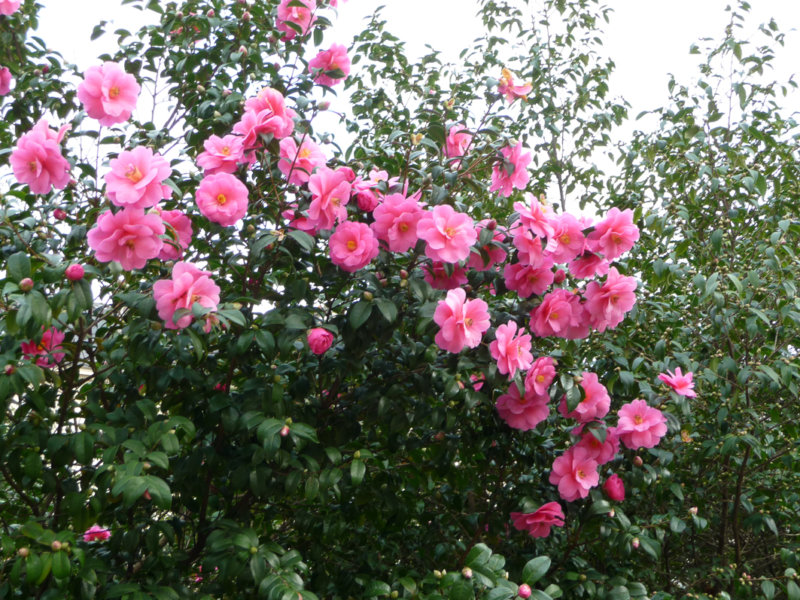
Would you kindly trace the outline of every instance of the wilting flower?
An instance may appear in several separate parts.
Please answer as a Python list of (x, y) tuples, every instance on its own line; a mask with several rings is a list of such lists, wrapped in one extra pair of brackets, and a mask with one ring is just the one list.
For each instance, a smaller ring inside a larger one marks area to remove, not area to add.
[[(463, 157), (467, 149), (471, 144), (473, 136), (466, 128), (463, 124), (455, 124), (449, 129), (445, 144), (444, 153), (447, 158), (456, 159)], [(461, 162), (460, 160), (452, 160), (452, 166), (457, 169)]]
[(515, 528), (522, 531), (527, 531), (533, 537), (546, 537), (550, 534), (552, 526), (563, 527), (565, 516), (560, 505), (556, 502), (548, 502), (532, 513), (522, 513), (514, 512), (510, 515)]
[(567, 412), (566, 398), (562, 397), (561, 403), (559, 409), (562, 415), (568, 418), (573, 418), (582, 423), (586, 423), (595, 420), (600, 419), (608, 413), (610, 406), (610, 397), (605, 387), (599, 382), (598, 377), (595, 373), (587, 372), (582, 372), (582, 380), (580, 384), (584, 392), (585, 396), (578, 404), (573, 411)]
[(193, 232), (191, 221), (184, 213), (179, 210), (175, 210), (165, 211), (157, 209), (158, 212), (166, 226), (168, 237), (163, 246), (158, 258), (162, 260), (176, 260), (180, 258), (191, 242)]
[(498, 93), (505, 95), (509, 103), (513, 102), (517, 98), (527, 99), (527, 95), (532, 91), (532, 84), (525, 84), (519, 85), (515, 84), (512, 73), (504, 67), (501, 72), (501, 77), (498, 86)]
[[(467, 283), (468, 279), (465, 270), (457, 264), (447, 264), (440, 262), (434, 262), (423, 265), (424, 280), (435, 289), (448, 290), (460, 287)], [(448, 268), (452, 270), (448, 275)]]

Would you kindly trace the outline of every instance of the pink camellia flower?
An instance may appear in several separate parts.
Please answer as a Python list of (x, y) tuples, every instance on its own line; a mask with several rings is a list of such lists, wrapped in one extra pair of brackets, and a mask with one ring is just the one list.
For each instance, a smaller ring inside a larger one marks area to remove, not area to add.
[[(575, 446), (579, 448), (585, 449), (594, 460), (600, 465), (605, 464), (613, 459), (619, 451), (619, 438), (616, 428), (607, 428), (605, 441), (601, 442), (590, 429), (583, 433), (580, 440)], [(583, 429), (583, 424), (575, 429)], [(576, 432), (573, 429), (573, 436)]]
[(541, 395), (537, 394), (526, 386), (522, 396), (515, 382), (509, 388), (507, 393), (498, 397), (495, 406), (500, 417), (507, 423), (509, 427), (523, 431), (527, 431), (533, 429), (548, 417), (550, 412), (549, 397), (545, 394)]
[(438, 303), (434, 316), (434, 322), (441, 327), (435, 338), (435, 342), (444, 350), (454, 353), (458, 353), (465, 347), (473, 348), (480, 344), (482, 335), (490, 326), (488, 306), (482, 299), (466, 300), (466, 293), (463, 289), (457, 288), (448, 291), (446, 298)]
[(116, 63), (106, 62), (99, 66), (91, 67), (86, 71), (84, 81), (79, 85), (77, 95), (89, 116), (98, 120), (102, 126), (109, 126), (127, 121), (135, 108), (138, 98), (140, 87), (134, 76), (127, 73)]
[[(468, 281), (465, 270), (457, 264), (448, 264), (447, 268), (443, 262), (433, 262), (423, 266), (424, 277), (425, 281), (435, 289), (448, 290), (456, 288), (465, 285)], [(448, 267), (453, 271), (448, 275)]]
[(222, 138), (212, 134), (204, 143), (204, 151), (197, 156), (197, 163), (204, 171), (206, 175), (222, 172), (231, 174), (235, 172), (239, 163), (244, 162), (244, 141), (242, 137), (235, 135), (227, 135)]
[(554, 360), (550, 357), (538, 357), (526, 375), (525, 382), (526, 390), (530, 388), (536, 395), (545, 395), (556, 374)]
[(606, 280), (602, 286), (595, 281), (589, 282), (583, 295), (586, 299), (585, 307), (592, 327), (602, 333), (607, 328), (614, 328), (623, 320), (626, 313), (631, 310), (636, 301), (634, 291), (638, 285), (634, 278), (620, 275), (615, 267), (611, 267)]
[(417, 234), (417, 226), (424, 213), (418, 202), (419, 193), (407, 197), (400, 193), (388, 195), (373, 211), (374, 222), (370, 225), (377, 238), (388, 243), (389, 251), (396, 252), (404, 252), (414, 247), (418, 239)]
[(12, 168), (17, 181), (28, 185), (33, 194), (48, 194), (52, 188), (63, 189), (70, 182), (70, 163), (62, 156), (60, 143), (70, 126), (64, 126), (56, 133), (51, 130), (46, 120), (41, 118), (31, 130), (20, 137), (9, 159)]
[(532, 84), (525, 84), (519, 85), (515, 84), (512, 73), (504, 67), (501, 72), (501, 77), (498, 86), (498, 92), (506, 97), (507, 101), (511, 103), (517, 98), (527, 99), (527, 95), (532, 91)]
[(676, 367), (674, 373), (670, 371), (658, 375), (659, 380), (671, 387), (678, 395), (684, 396), (692, 398), (697, 396), (694, 390), (693, 373), (689, 371), (684, 375), (679, 367)]
[(38, 343), (33, 340), (26, 342), (22, 342), (20, 346), (25, 358), (29, 360), (36, 358), (35, 365), (45, 368), (49, 368), (62, 361), (65, 356), (62, 345), (61, 345), (66, 335), (54, 327), (43, 331), (41, 340)]
[(83, 535), (83, 541), (87, 542), (104, 541), (110, 539), (111, 533), (109, 529), (101, 527), (97, 525), (93, 525), (93, 526), (86, 530)]
[(629, 209), (622, 211), (613, 206), (610, 210), (605, 219), (596, 225), (594, 230), (587, 236), (587, 242), (590, 248), (596, 252), (601, 252), (608, 261), (613, 260), (632, 248), (634, 244), (639, 238), (639, 230), (633, 223), (633, 212)]
[(599, 478), (597, 471), (597, 462), (591, 458), (588, 451), (572, 446), (564, 454), (555, 459), (549, 478), (550, 483), (558, 486), (559, 493), (564, 500), (571, 502), (587, 496), (590, 489), (598, 484)]
[(610, 407), (610, 397), (605, 387), (599, 382), (598, 377), (595, 373), (587, 372), (582, 372), (583, 379), (580, 384), (583, 389), (585, 396), (572, 412), (567, 412), (566, 397), (563, 397), (559, 406), (559, 411), (564, 416), (568, 418), (573, 418), (582, 423), (586, 423), (592, 421), (603, 418), (608, 412)]
[(534, 334), (541, 337), (553, 336), (569, 339), (581, 339), (588, 335), (587, 319), (579, 297), (567, 290), (561, 289), (556, 289), (544, 296), (542, 303), (531, 312), (531, 328)]
[(68, 266), (65, 270), (65, 274), (66, 278), (70, 281), (80, 281), (84, 276), (85, 272), (83, 266), (80, 264), (75, 263)]
[(534, 294), (540, 295), (544, 293), (549, 287), (553, 283), (554, 275), (550, 267), (542, 266), (536, 267), (523, 265), (522, 263), (509, 264), (504, 267), (503, 274), (507, 288), (518, 293), (521, 298), (527, 298)]
[(451, 263), (455, 263), (465, 259), (470, 255), (470, 248), (477, 240), (477, 235), (472, 220), (468, 215), (455, 211), (450, 205), (438, 205), (424, 215), (419, 221), (417, 227), (417, 235), (426, 242), (426, 255), (433, 260)]
[(326, 86), (333, 86), (343, 81), (350, 74), (351, 61), (347, 54), (346, 46), (333, 43), (329, 50), (321, 51), (314, 58), (309, 61), (309, 67), (316, 83)]
[(325, 353), (330, 347), (334, 338), (332, 333), (323, 328), (313, 328), (308, 333), (307, 340), (310, 348), (314, 354), (320, 355)]
[(603, 276), (607, 274), (609, 269), (610, 263), (604, 258), (598, 254), (591, 252), (587, 252), (574, 259), (568, 264), (568, 268), (572, 276), (580, 279), (589, 279), (598, 276)]
[[(447, 158), (454, 159), (459, 159), (463, 157), (472, 142), (473, 136), (466, 128), (464, 124), (456, 124), (450, 127), (445, 143), (444, 153)], [(453, 168), (457, 168), (461, 165), (461, 160), (452, 160), (451, 164)]]
[[(302, 33), (299, 35), (306, 35), (316, 20), (315, 12), (316, 8), (316, 4), (315, 0), (281, 0), (277, 10), (278, 21), (277, 26), (278, 30), (284, 32), (283, 40), (288, 41), (293, 40), (298, 34), (298, 28)], [(294, 6), (299, 3), (304, 6)], [(292, 23), (295, 27), (288, 25), (288, 23)]]
[(144, 267), (147, 261), (158, 256), (163, 246), (163, 241), (160, 236), (166, 232), (161, 217), (157, 214), (146, 214), (140, 209), (125, 209), (115, 214), (108, 210), (98, 217), (96, 225), (87, 234), (89, 246), (95, 251), (96, 259), (101, 262), (119, 261), (125, 271)]
[(517, 254), (520, 264), (538, 267), (543, 266), (549, 269), (553, 264), (552, 257), (544, 254), (542, 239), (534, 234), (529, 228), (517, 224), (510, 232), (512, 237), (514, 247), (517, 248)]
[(528, 205), (521, 202), (514, 202), (514, 210), (520, 215), (520, 223), (523, 227), (528, 229), (539, 238), (551, 238), (554, 230), (553, 223), (555, 216), (549, 206), (543, 203), (544, 199), (544, 195), (541, 196), (542, 200), (538, 200), (530, 193), (525, 194)]
[(332, 229), (337, 221), (341, 223), (347, 219), (347, 211), (346, 206), (349, 201), (351, 193), (351, 185), (346, 178), (346, 173), (322, 166), (308, 179), (308, 188), (312, 195), (312, 199), (308, 209), (308, 221), (318, 230)]
[(169, 198), (171, 194), (171, 188), (161, 183), (171, 175), (171, 168), (169, 164), (161, 155), (154, 153), (150, 148), (139, 146), (130, 151), (122, 151), (117, 158), (110, 161), (111, 170), (105, 177), (107, 195), (114, 205), (124, 208), (138, 208), (145, 209), (155, 206), (163, 199)]
[(363, 223), (345, 221), (339, 225), (329, 240), (331, 261), (345, 271), (354, 272), (364, 267), (379, 254), (379, 242), (369, 227)]
[(493, 170), (490, 191), (498, 191), (501, 196), (506, 197), (510, 196), (514, 188), (523, 190), (531, 178), (527, 168), (532, 159), (531, 152), (523, 153), (522, 143), (518, 142), (515, 147), (508, 146), (501, 150), (503, 160), (497, 163)]
[(298, 148), (297, 142), (291, 137), (286, 137), (280, 141), (279, 149), (280, 157), (278, 164), (279, 170), (287, 177), (290, 184), (300, 185), (309, 181), (314, 168), (325, 165), (327, 159), (319, 146), (310, 139), (304, 139)]
[(6, 95), (10, 92), (10, 88), (12, 77), (10, 70), (6, 67), (0, 67), (0, 96)]
[(530, 368), (533, 358), (530, 352), (531, 346), (531, 335), (524, 334), (517, 335), (517, 323), (512, 322), (498, 326), (496, 333), (496, 338), (489, 346), (491, 356), (497, 361), (498, 371), (502, 374), (508, 374), (509, 379), (513, 378), (517, 369), (524, 370)]
[(248, 188), (235, 176), (228, 173), (217, 173), (212, 175), (205, 176), (196, 190), (195, 198), (200, 212), (211, 221), (226, 227), (233, 225), (246, 215), (248, 207)]
[(191, 242), (193, 233), (191, 221), (184, 213), (179, 210), (172, 210), (168, 211), (158, 210), (163, 222), (166, 226), (166, 232), (168, 237), (163, 246), (158, 258), (162, 260), (176, 260), (180, 258)]
[(625, 498), (625, 488), (622, 479), (616, 474), (612, 474), (605, 482), (602, 487), (603, 490), (608, 497), (613, 501), (622, 502)]
[(516, 529), (523, 531), (527, 531), (531, 537), (545, 537), (549, 536), (552, 526), (563, 527), (565, 516), (560, 505), (556, 502), (548, 502), (532, 513), (524, 513), (512, 512), (510, 516)]
[(501, 245), (505, 240), (505, 230), (497, 225), (495, 220), (490, 219), (485, 219), (476, 224), (476, 232), (479, 238), (482, 230), (487, 227), (494, 227), (494, 229), (491, 242), (479, 248), (472, 248), (466, 267), (480, 271), (486, 271), (491, 269), (496, 264), (505, 261), (507, 254), (505, 250)]
[(621, 407), (617, 414), (619, 418), (617, 428), (620, 439), (628, 448), (635, 450), (642, 447), (647, 448), (655, 447), (667, 432), (666, 419), (661, 411), (656, 408), (650, 407), (643, 399), (638, 399)]
[(19, 9), (21, 4), (21, 0), (0, 0), (0, 15), (4, 15), (8, 16), (13, 14)]
[(553, 234), (548, 240), (546, 251), (552, 256), (554, 263), (566, 263), (583, 253), (585, 242), (585, 236), (583, 235), (581, 223), (572, 215), (568, 213), (563, 213), (551, 221), (553, 225)]
[(264, 88), (254, 97), (248, 99), (245, 103), (245, 111), (241, 119), (233, 127), (233, 132), (244, 137), (242, 141), (245, 152), (245, 160), (251, 162), (255, 160), (252, 151), (262, 145), (260, 135), (270, 135), (277, 139), (282, 139), (290, 135), (294, 128), (294, 120), (295, 112), (286, 106), (284, 96), (277, 90), (270, 88)]
[(220, 300), (220, 288), (212, 281), (210, 272), (202, 271), (190, 262), (178, 261), (173, 267), (171, 279), (156, 281), (153, 285), (153, 292), (159, 317), (164, 320), (167, 329), (181, 329), (189, 326), (194, 318), (191, 313), (184, 314), (175, 321), (174, 316), (175, 312), (180, 309), (190, 310), (195, 302), (206, 308), (215, 310)]

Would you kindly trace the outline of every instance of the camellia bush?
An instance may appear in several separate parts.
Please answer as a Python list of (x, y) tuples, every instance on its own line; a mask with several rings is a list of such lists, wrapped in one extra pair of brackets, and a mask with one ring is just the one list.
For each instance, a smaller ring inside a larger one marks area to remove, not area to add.
[[(637, 134), (620, 159), (624, 174), (612, 179), (592, 164), (628, 111), (608, 94), (612, 62), (602, 58), (600, 28), (611, 12), (594, 0), (545, 0), (539, 6), (484, 0), (477, 7), (488, 32), (453, 66), (434, 52), (411, 62), (378, 11), (353, 41), (330, 39), (338, 0), (124, 2), (152, 14), (154, 23), (136, 32), (95, 28), (94, 36), (114, 35), (119, 49), (80, 72), (34, 35), (39, 3), (0, 0), (2, 318), (1, 322), (0, 598), (155, 599), (472, 598), (667, 598), (695, 594), (797, 598), (793, 425), (780, 420), (780, 398), (797, 401), (795, 260), (782, 236), (797, 235), (797, 196), (792, 121), (766, 114), (760, 103), (771, 88), (740, 85), (741, 111), (724, 131), (702, 120), (689, 92), (673, 87), (678, 112), (665, 109), (660, 134)], [(731, 31), (716, 55), (730, 53), (751, 69)], [(785, 291), (785, 302), (772, 309), (755, 304)], [(741, 264), (763, 254), (770, 259), (749, 268)]]

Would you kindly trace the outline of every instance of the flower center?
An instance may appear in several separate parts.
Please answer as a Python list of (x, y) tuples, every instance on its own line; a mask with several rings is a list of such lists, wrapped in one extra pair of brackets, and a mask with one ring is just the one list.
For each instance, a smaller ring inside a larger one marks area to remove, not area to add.
[(125, 173), (125, 177), (129, 179), (134, 184), (138, 183), (143, 177), (143, 175), (136, 165), (130, 163)]
[(619, 299), (619, 295), (617, 294), (613, 294), (610, 298), (610, 302), (613, 304), (615, 304), (617, 303)]
[(468, 317), (464, 319), (464, 323), (466, 327), (472, 327), (473, 323), (473, 319)]
[(30, 161), (28, 164), (30, 171), (35, 172), (37, 171), (38, 163), (35, 161)]
[(544, 375), (540, 374), (536, 376), (536, 380), (537, 382), (542, 383), (545, 379)]
[(355, 240), (349, 240), (346, 245), (347, 245), (347, 248), (352, 251), (356, 249), (357, 248), (357, 244)]
[(217, 195), (216, 199), (219, 205), (224, 205), (227, 201), (227, 200), (226, 196), (222, 193), (221, 193)]
[(408, 231), (409, 227), (407, 223), (401, 223), (398, 227), (399, 230), (404, 233)]
[(641, 425), (642, 424), (644, 420), (642, 416), (637, 414), (633, 418), (634, 423), (637, 425)]
[(341, 199), (337, 197), (333, 197), (332, 199), (331, 197), (331, 202), (334, 206), (339, 207), (341, 204)]
[(191, 303), (199, 302), (201, 298), (201, 296), (197, 294), (193, 294), (191, 297)]
[(556, 312), (552, 312), (551, 315), (551, 319), (556, 320), (558, 320), (559, 316), (560, 315)]
[(569, 234), (566, 234), (566, 233), (561, 235), (559, 239), (562, 244), (568, 245), (570, 242), (570, 238)]
[(304, 147), (299, 151), (298, 156), (299, 158), (306, 159), (310, 157), (311, 155), (311, 150), (307, 148)]
[(446, 227), (444, 231), (445, 235), (449, 238), (453, 238), (456, 234), (456, 229), (453, 227)]
[(40, 352), (45, 352), (47, 351), (47, 347), (46, 347), (44, 342), (42, 341), (36, 346), (37, 350), (42, 351)]
[(586, 477), (586, 473), (581, 469), (578, 469), (576, 473), (576, 477), (580, 479), (582, 479)]
[(231, 152), (230, 147), (228, 146), (223, 146), (221, 149), (221, 154), (225, 156), (229, 156)]
[(120, 94), (120, 88), (117, 86), (113, 86), (109, 91), (109, 98), (112, 99), (116, 99)]
[(615, 233), (614, 232), (611, 236), (611, 238), (614, 243), (615, 244), (619, 244), (621, 241), (621, 237), (619, 234)]

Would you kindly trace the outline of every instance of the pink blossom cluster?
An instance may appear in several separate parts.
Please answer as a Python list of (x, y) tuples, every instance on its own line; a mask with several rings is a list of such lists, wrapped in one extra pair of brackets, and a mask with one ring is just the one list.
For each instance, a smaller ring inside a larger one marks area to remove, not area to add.
[(55, 133), (49, 126), (47, 120), (43, 118), (37, 122), (31, 130), (20, 137), (9, 159), (14, 175), (18, 182), (28, 185), (33, 194), (47, 194), (53, 189), (64, 189), (70, 181), (70, 164), (62, 154), (61, 143), (69, 126), (63, 126)]
[(61, 362), (65, 356), (62, 345), (65, 334), (54, 327), (50, 327), (42, 332), (42, 336), (39, 341), (31, 340), (27, 342), (22, 342), (20, 346), (25, 358), (34, 361), (36, 365), (45, 368), (49, 368)]
[[(211, 273), (200, 269), (194, 264), (181, 261), (174, 264), (171, 279), (161, 280), (156, 281), (153, 286), (153, 291), (159, 316), (165, 322), (165, 326), (169, 329), (179, 329), (187, 327), (194, 320), (191, 312), (181, 315), (176, 320), (175, 313), (180, 309), (191, 310), (194, 303), (213, 311), (217, 308), (220, 299), (219, 295), (220, 289), (211, 278)], [(206, 330), (208, 331), (214, 320), (206, 320)]]

